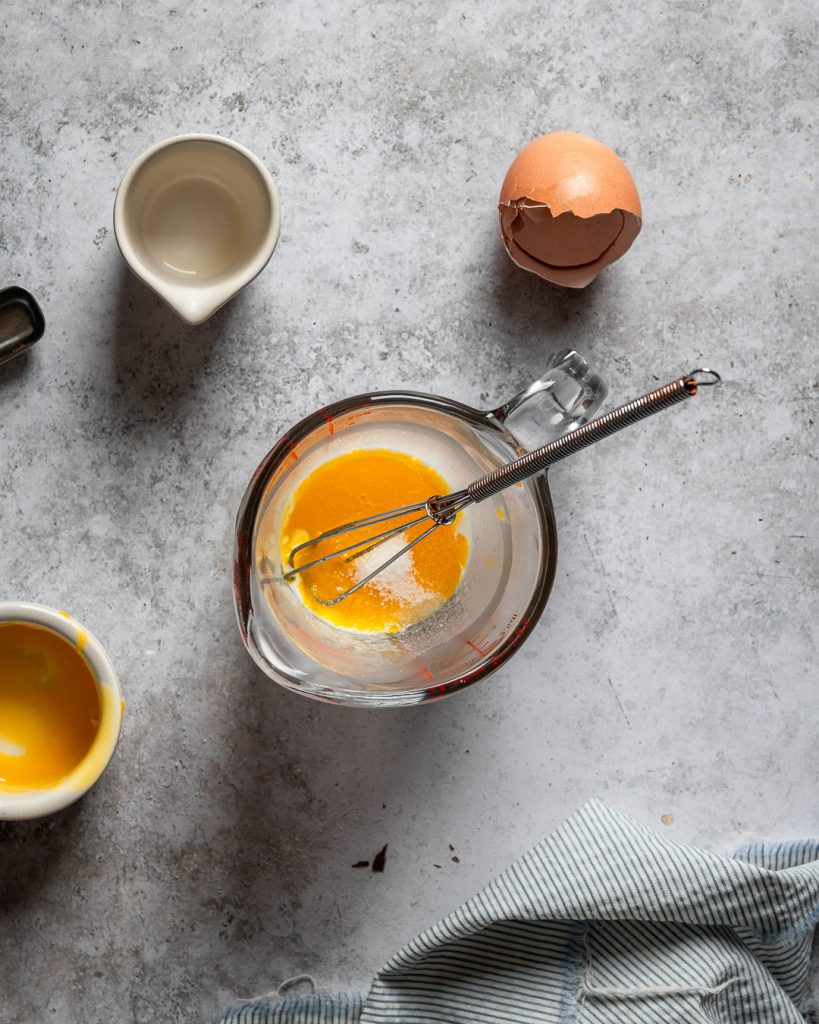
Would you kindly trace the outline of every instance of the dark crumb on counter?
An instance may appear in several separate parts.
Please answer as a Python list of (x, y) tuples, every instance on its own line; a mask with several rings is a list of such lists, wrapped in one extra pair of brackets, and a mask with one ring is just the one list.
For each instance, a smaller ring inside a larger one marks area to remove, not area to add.
[(364, 868), (368, 868), (370, 865), (370, 860), (360, 860), (351, 866), (356, 869)]
[(441, 869), (442, 865), (434, 863), (433, 862), (433, 867), (438, 868), (436, 869)]
[(386, 861), (386, 852), (389, 844), (385, 844), (381, 850), (375, 856), (372, 863), (372, 872), (383, 873)]
[(453, 845), (454, 844), (449, 843), (448, 846), (450, 852), (454, 852), (455, 848)]
[(452, 862), (457, 864), (460, 863), (460, 858), (456, 856), (452, 856), (451, 859)]

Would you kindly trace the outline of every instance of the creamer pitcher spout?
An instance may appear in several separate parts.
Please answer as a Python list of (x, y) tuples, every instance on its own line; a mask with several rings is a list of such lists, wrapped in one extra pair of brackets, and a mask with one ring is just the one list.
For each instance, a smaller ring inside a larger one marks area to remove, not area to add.
[(159, 293), (161, 296), (179, 317), (189, 325), (194, 326), (201, 324), (211, 317), (219, 308), (232, 298), (235, 293), (231, 290), (219, 290), (201, 289), (190, 287), (182, 287)]

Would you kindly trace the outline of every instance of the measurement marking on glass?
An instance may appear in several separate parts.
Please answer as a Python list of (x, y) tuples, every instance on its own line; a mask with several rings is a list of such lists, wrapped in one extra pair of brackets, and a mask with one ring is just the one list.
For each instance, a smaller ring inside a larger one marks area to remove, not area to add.
[(298, 459), (298, 455), (295, 444), (292, 439), (283, 436), (279, 438), (277, 442), (277, 446), (285, 443), (290, 447), (291, 454), (294, 459)]

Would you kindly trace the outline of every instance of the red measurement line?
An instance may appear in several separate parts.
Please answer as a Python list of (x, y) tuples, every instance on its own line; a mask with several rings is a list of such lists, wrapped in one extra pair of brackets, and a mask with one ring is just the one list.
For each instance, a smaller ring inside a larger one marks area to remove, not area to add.
[(432, 681), (433, 680), (433, 676), (432, 674), (427, 667), (424, 667), (422, 671), (425, 676), (426, 676), (428, 680)]
[(475, 651), (484, 658), (486, 656), (487, 652), (483, 650), (471, 641), (467, 640), (467, 644)]
[(329, 430), (329, 434), (332, 435), (334, 434), (334, 426), (332, 414), (327, 413), (323, 413), (324, 417), (328, 423)]

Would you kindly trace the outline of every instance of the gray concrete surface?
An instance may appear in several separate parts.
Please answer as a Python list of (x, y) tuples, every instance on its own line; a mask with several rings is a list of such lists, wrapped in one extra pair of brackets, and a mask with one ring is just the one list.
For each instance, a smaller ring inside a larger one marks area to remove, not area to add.
[[(619, 5), (608, 2), (384, 3), (123, 3), (6, 1), (0, 11), (0, 285), (24, 284), (42, 300), (49, 332), (29, 357), (0, 368), (0, 595), (68, 608), (105, 642), (120, 671), (128, 703), (121, 743), (106, 777), (80, 805), (49, 820), (0, 827), (0, 1022), (194, 1022), (305, 969), (329, 987), (360, 987), (396, 948), (477, 888), (593, 794), (678, 838), (727, 851), (749, 836), (798, 837), (818, 832), (816, 668), (816, 19), (808, 0)], [(277, 689), (245, 656), (233, 618), (230, 571), (233, 518), (254, 466), (286, 426), (324, 401), (391, 384), (493, 404), (538, 374), (550, 351), (576, 346), (600, 369), (621, 401), (703, 361), (724, 372), (726, 387), (553, 471), (561, 547), (558, 579), (544, 620), (518, 656), (493, 678), (446, 703), (407, 711), (365, 712), (319, 705)], [(282, 242), (265, 274), (206, 326), (188, 330), (124, 269), (111, 232), (114, 188), (131, 159), (155, 140), (191, 129), (224, 133), (255, 149), (278, 179), (283, 207)], [(494, 204), (508, 161), (531, 136), (557, 127), (582, 130), (611, 144), (629, 164), (644, 200), (644, 230), (629, 254), (583, 293), (563, 292), (516, 269), (501, 251)], [(350, 868), (390, 842), (383, 876)]]

